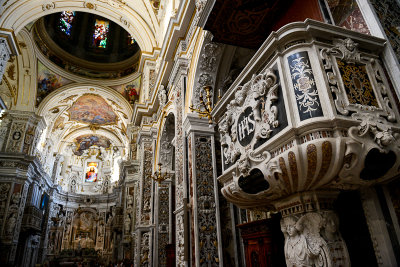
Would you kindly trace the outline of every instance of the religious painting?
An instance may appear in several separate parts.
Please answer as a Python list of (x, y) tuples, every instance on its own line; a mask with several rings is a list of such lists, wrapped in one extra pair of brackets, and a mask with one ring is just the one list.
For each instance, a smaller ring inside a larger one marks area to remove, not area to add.
[(36, 102), (36, 106), (38, 106), (43, 99), (49, 94), (55, 90), (67, 84), (71, 83), (71, 81), (60, 76), (56, 74), (43, 65), (39, 60), (37, 65), (38, 71), (38, 82), (37, 89)]
[(96, 48), (106, 48), (107, 46), (107, 41), (109, 29), (109, 21), (102, 20), (96, 19), (93, 36), (92, 46)]
[(71, 36), (71, 31), (73, 24), (75, 16), (75, 12), (73, 11), (64, 11), (60, 13), (59, 27), (60, 31), (64, 33), (68, 36)]
[(98, 163), (96, 162), (88, 162), (87, 165), (85, 176), (85, 182), (97, 182), (98, 178)]
[(118, 86), (114, 86), (113, 88), (122, 94), (129, 102), (133, 104), (139, 97), (139, 92), (141, 84), (141, 76), (140, 76), (136, 78), (136, 79), (129, 83)]
[(68, 111), (70, 118), (70, 120), (93, 125), (104, 125), (115, 124), (118, 120), (117, 116), (114, 112), (112, 107), (101, 97), (97, 95), (91, 94), (85, 94), (78, 98)]
[(133, 46), (136, 42), (136, 41), (132, 35), (128, 33), (127, 38), (127, 42), (128, 46)]
[(75, 139), (76, 149), (74, 152), (75, 155), (80, 156), (84, 153), (84, 151), (88, 149), (92, 146), (96, 146), (105, 148), (106, 149), (110, 148), (111, 144), (110, 140), (102, 136), (94, 135), (82, 135), (84, 136), (80, 136)]

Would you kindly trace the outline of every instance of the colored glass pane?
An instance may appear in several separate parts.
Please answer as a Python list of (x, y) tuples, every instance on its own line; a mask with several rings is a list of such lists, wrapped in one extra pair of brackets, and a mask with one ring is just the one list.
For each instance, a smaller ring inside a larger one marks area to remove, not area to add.
[(134, 37), (130, 34), (128, 34), (128, 38), (127, 39), (128, 45), (134, 45), (136, 41), (135, 41)]
[(75, 14), (75, 12), (71, 11), (63, 11), (61, 14), (60, 18), (59, 29), (67, 35), (70, 36), (71, 34), (72, 25), (74, 20)]
[(93, 37), (93, 44), (92, 42), (93, 47), (100, 48), (106, 48), (107, 44), (107, 40), (109, 29), (109, 21), (107, 21), (96, 19), (94, 32)]

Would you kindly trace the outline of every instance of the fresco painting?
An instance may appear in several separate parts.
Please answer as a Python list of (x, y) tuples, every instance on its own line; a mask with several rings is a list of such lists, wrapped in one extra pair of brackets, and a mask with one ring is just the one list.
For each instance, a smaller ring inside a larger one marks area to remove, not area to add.
[(110, 140), (102, 136), (94, 135), (84, 135), (80, 136), (75, 139), (76, 149), (74, 152), (75, 155), (80, 156), (84, 153), (84, 151), (88, 149), (92, 146), (96, 146), (106, 148), (110, 148), (111, 144)]
[(141, 76), (140, 76), (136, 78), (136, 79), (129, 83), (112, 87), (120, 93), (132, 104), (139, 98), (139, 94), (141, 83)]
[(49, 94), (55, 90), (67, 84), (71, 83), (71, 81), (60, 76), (56, 74), (43, 65), (39, 60), (37, 65), (38, 71), (38, 79), (36, 102), (36, 106), (38, 106), (43, 99)]
[(118, 120), (117, 116), (114, 112), (112, 107), (101, 97), (97, 95), (91, 94), (85, 94), (78, 98), (77, 100), (68, 111), (70, 118), (70, 120), (79, 122), (86, 123), (93, 125), (104, 125), (115, 124)]

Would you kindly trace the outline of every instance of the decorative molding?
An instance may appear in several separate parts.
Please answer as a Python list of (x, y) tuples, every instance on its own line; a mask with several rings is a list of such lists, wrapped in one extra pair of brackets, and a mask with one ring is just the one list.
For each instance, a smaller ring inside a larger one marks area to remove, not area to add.
[(55, 6), (55, 2), (52, 2), (48, 1), (48, 2), (42, 5), (42, 10), (44, 11), (48, 11), (52, 9), (55, 9), (56, 5)]
[(349, 38), (344, 39), (334, 39), (334, 47), (330, 48), (325, 48), (320, 51), (320, 56), (322, 60), (328, 82), (334, 98), (336, 109), (341, 115), (348, 116), (359, 116), (352, 113), (373, 113), (374, 115), (383, 117), (392, 122), (396, 121), (394, 112), (392, 109), (392, 102), (388, 95), (389, 85), (385, 78), (383, 69), (378, 60), (374, 57), (362, 54), (358, 49), (358, 44)]

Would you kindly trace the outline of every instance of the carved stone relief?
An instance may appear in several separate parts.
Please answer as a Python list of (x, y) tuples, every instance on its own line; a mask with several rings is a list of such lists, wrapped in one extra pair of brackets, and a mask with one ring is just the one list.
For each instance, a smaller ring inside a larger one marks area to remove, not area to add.
[(194, 90), (192, 98), (192, 103), (194, 107), (200, 109), (205, 109), (200, 104), (200, 98), (203, 97), (203, 101), (206, 102), (205, 96), (205, 92), (203, 88), (206, 86), (211, 86), (213, 89), (210, 93), (213, 100), (214, 90), (214, 86), (216, 81), (216, 69), (222, 54), (222, 45), (220, 44), (211, 42), (212, 36), (211, 32), (206, 32), (205, 34), (203, 46), (201, 54), (199, 60), (199, 65), (198, 69), (196, 73), (196, 79), (197, 81), (194, 86)]
[(211, 137), (207, 136), (199, 136), (194, 139), (195, 156), (196, 178), (196, 183), (192, 185), (196, 187), (197, 215), (197, 225), (199, 248), (199, 255), (198, 255), (201, 266), (215, 266), (219, 264), (218, 245), (217, 228), (215, 224), (217, 220), (216, 215), (216, 202), (214, 194), (213, 169), (212, 158)]
[(246, 160), (247, 150), (254, 147), (258, 140), (267, 140), (271, 135), (275, 128), (279, 127), (278, 114), (278, 109), (275, 103), (278, 99), (278, 88), (277, 78), (272, 69), (267, 69), (259, 74), (253, 76), (251, 80), (244, 85), (236, 87), (235, 98), (227, 105), (227, 111), (223, 118), (219, 124), (219, 131), (221, 135), (221, 145), (223, 148), (224, 164), (228, 165), (234, 163), (240, 158), (242, 172), (246, 173)]
[(144, 165), (143, 174), (142, 189), (142, 193), (141, 208), (142, 206), (141, 215), (141, 221), (140, 219), (141, 224), (149, 224), (150, 222), (151, 203), (150, 205), (151, 198), (151, 192), (152, 178), (151, 180), (152, 172), (152, 159), (153, 161), (152, 148), (151, 143), (145, 143), (144, 146)]
[(169, 223), (170, 211), (170, 202), (169, 200), (170, 190), (169, 185), (161, 184), (158, 189), (159, 202), (158, 203), (158, 266), (167, 266), (167, 257), (166, 246), (169, 242), (169, 235), (170, 227)]
[(286, 262), (287, 266), (330, 266), (333, 262), (339, 266), (350, 266), (346, 245), (341, 236), (338, 229), (338, 219), (336, 214), (331, 211), (325, 211), (323, 212), (312, 212), (301, 215), (292, 215), (285, 217), (281, 220), (281, 229), (285, 237), (285, 246), (284, 246)]
[(378, 60), (370, 56), (362, 54), (358, 49), (358, 44), (348, 37), (347, 39), (338, 39), (334, 41), (334, 47), (329, 49), (325, 48), (320, 51), (320, 53), (326, 74), (338, 113), (347, 116), (356, 113), (362, 114), (365, 113), (372, 113), (385, 118), (391, 122), (395, 122), (395, 114), (391, 107), (391, 101), (388, 95), (389, 86), (384, 75), (383, 69)]
[(0, 82), (6, 70), (6, 66), (8, 61), (9, 60), (11, 55), (11, 51), (8, 45), (7, 40), (7, 39), (2, 37), (1, 39), (0, 37)]

